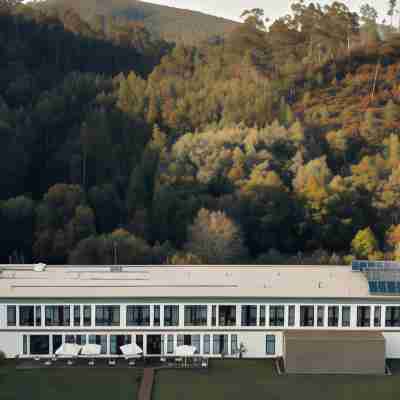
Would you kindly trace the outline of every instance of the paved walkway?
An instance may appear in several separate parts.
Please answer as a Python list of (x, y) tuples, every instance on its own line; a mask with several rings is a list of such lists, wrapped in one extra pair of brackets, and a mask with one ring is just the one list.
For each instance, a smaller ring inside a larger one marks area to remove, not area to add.
[(152, 368), (144, 368), (143, 375), (140, 387), (139, 392), (138, 400), (151, 400), (152, 389), (154, 380), (154, 369)]

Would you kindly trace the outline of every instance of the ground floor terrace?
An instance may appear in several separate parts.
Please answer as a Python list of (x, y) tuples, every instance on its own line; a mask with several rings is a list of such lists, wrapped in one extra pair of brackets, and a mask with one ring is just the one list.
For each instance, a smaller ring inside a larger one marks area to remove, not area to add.
[[(195, 354), (202, 357), (251, 358), (271, 358), (284, 357), (295, 350), (289, 350), (288, 339), (291, 334), (301, 331), (302, 341), (307, 339), (309, 350), (318, 341), (322, 350), (332, 348), (337, 338), (341, 337), (341, 343), (350, 343), (350, 349), (354, 348), (351, 342), (364, 343), (365, 350), (370, 347), (371, 334), (381, 337), (379, 351), (383, 358), (400, 359), (400, 332), (386, 331), (308, 330), (299, 331), (271, 329), (263, 331), (258, 330), (216, 331), (209, 330), (153, 331), (103, 330), (81, 331), (66, 330), (0, 331), (0, 348), (8, 358), (20, 357), (31, 358), (38, 356), (43, 358), (52, 357), (61, 346), (66, 343), (74, 343), (79, 345), (96, 344), (101, 348), (100, 356), (107, 357), (122, 357), (121, 347), (128, 344), (135, 344), (141, 348), (144, 357), (173, 357), (176, 353), (176, 349), (180, 346), (187, 345), (195, 347)], [(297, 342), (301, 339), (296, 334)], [(296, 352), (300, 346), (295, 345)]]

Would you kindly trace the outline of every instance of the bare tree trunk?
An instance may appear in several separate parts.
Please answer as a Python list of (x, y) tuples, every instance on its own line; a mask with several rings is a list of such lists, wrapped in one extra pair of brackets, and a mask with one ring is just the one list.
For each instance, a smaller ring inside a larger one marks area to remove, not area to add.
[(377, 80), (379, 72), (380, 66), (380, 59), (377, 63), (375, 71), (374, 79), (372, 88), (371, 93), (371, 101), (374, 97), (376, 88)]

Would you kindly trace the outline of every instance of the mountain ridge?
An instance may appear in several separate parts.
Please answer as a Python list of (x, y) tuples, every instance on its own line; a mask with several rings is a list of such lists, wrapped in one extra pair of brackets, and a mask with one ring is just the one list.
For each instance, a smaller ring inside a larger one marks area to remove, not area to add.
[(84, 2), (77, 0), (48, 0), (41, 4), (63, 9), (71, 8), (79, 13), (82, 18), (88, 21), (98, 15), (119, 17), (138, 22), (142, 22), (147, 29), (155, 36), (169, 41), (178, 42), (182, 42), (186, 44), (194, 44), (202, 41), (214, 36), (224, 36), (232, 31), (240, 23), (220, 17), (207, 14), (202, 12), (162, 5), (136, 0), (87, 0)]

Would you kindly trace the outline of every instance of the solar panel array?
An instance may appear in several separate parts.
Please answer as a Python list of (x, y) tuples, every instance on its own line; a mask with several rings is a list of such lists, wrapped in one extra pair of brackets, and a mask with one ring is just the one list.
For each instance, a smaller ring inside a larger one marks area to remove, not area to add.
[(357, 260), (352, 261), (352, 270), (363, 272), (367, 277), (370, 293), (377, 294), (400, 294), (400, 263), (393, 261), (377, 261)]

